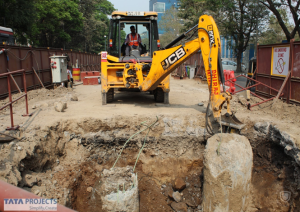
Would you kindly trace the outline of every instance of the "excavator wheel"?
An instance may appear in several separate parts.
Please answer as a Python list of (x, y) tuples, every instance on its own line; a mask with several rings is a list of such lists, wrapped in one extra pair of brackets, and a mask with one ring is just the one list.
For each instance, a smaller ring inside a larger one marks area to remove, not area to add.
[(154, 92), (154, 97), (156, 102), (164, 102), (164, 93), (162, 89), (161, 88), (157, 88)]
[(109, 103), (113, 102), (114, 98), (114, 88), (110, 88), (107, 93), (107, 103)]

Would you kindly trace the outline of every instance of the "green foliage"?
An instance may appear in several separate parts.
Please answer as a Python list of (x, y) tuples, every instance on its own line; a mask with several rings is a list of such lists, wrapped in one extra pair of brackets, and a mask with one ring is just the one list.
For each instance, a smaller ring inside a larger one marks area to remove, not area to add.
[(175, 8), (173, 7), (168, 10), (165, 13), (162, 17), (161, 21), (159, 23), (159, 29), (160, 29), (165, 32), (160, 36), (160, 40), (161, 46), (165, 46), (173, 40), (180, 35), (180, 32), (183, 27), (184, 22), (178, 17), (178, 10)]
[(93, 52), (98, 53), (102, 50), (105, 50), (105, 40), (104, 35), (108, 35), (109, 18), (106, 16), (111, 14), (114, 10), (113, 6), (110, 1), (104, 0), (81, 0), (79, 4), (80, 12), (82, 12), (84, 18), (83, 25), (83, 30), (79, 33), (76, 36), (71, 44), (74, 49), (79, 48), (86, 52)]
[(77, 3), (73, 1), (67, 0), (62, 0), (58, 1), (54, 0), (40, 0), (35, 2), (36, 18), (31, 29), (30, 34), (27, 35), (33, 45), (38, 46), (62, 48), (64, 44), (70, 42), (73, 34), (79, 32), (82, 28), (82, 24), (83, 18), (81, 13), (79, 12)]
[(34, 9), (34, 0), (0, 0), (0, 26), (11, 28), (14, 30), (15, 36), (20, 42), (25, 43), (26, 43), (26, 35), (30, 30), (31, 25), (34, 20), (34, 17), (36, 13)]
[(98, 52), (104, 49), (104, 35), (108, 35), (108, 30), (109, 20), (107, 15), (109, 15), (115, 10), (111, 2), (107, 0), (0, 0), (0, 25), (3, 26), (5, 21), (6, 27), (12, 28), (18, 41), (24, 44), (30, 43), (31, 45), (43, 47), (63, 48), (91, 52)]
[(240, 63), (242, 54), (246, 49), (248, 45), (250, 40), (257, 29), (260, 31), (260, 28), (265, 19), (268, 15), (266, 8), (259, 4), (257, 0), (212, 0), (193, 0), (189, 1), (185, 0), (181, 0), (182, 4), (189, 8), (183, 7), (185, 9), (181, 11), (180, 16), (183, 17), (189, 18), (189, 14), (192, 14), (190, 19), (191, 25), (195, 24), (204, 13), (212, 16), (216, 23), (220, 32), (220, 35), (234, 40), (234, 42), (228, 42), (234, 53), (237, 59), (237, 72), (241, 69)]
[[(286, 38), (286, 40), (291, 41), (289, 40), (295, 38), (299, 39), (300, 33), (300, 16), (299, 18), (300, 10), (300, 1), (298, 0), (260, 0), (261, 4), (263, 4), (267, 9), (273, 13), (277, 20)], [(286, 21), (287, 13), (290, 14), (291, 19), (293, 23), (292, 24), (288, 21)], [(298, 34), (298, 36), (295, 35)]]
[(208, 10), (206, 7), (206, 1), (208, 0), (180, 0), (181, 4), (181, 8), (178, 15), (181, 18), (185, 20), (184, 26), (181, 31), (185, 31), (196, 25), (199, 21), (199, 17), (205, 13), (208, 14), (209, 11)]
[[(259, 44), (269, 44), (280, 43), (283, 41), (281, 40), (286, 40), (286, 37), (281, 27), (278, 22), (278, 21), (274, 15), (270, 15), (268, 22), (267, 28), (261, 35), (259, 39)], [(282, 9), (280, 10), (278, 10), (281, 15), (282, 19), (283, 19), (284, 23), (291, 32), (293, 28), (293, 26), (289, 23), (289, 19), (287, 15), (287, 11)]]

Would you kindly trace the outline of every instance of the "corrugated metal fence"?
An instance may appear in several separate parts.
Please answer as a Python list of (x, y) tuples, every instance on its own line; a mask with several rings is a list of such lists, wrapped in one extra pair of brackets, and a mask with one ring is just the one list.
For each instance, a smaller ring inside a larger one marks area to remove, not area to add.
[[(285, 79), (284, 74), (283, 76), (277, 75), (273, 73), (274, 67), (272, 67), (272, 60), (278, 59), (274, 55), (274, 48), (283, 47), (289, 47), (289, 57), (287, 61), (282, 61), (284, 62), (283, 66), (288, 64), (288, 68), (291, 72), (291, 76), (288, 80), (283, 90), (283, 98), (289, 103), (293, 103), (300, 104), (300, 42), (295, 42), (291, 41), (290, 43), (275, 44), (269, 45), (257, 45), (257, 80), (265, 84), (278, 90), (280, 89)], [(271, 97), (278, 94), (267, 87), (260, 85), (256, 89), (256, 93), (262, 96)], [(279, 59), (277, 63), (280, 63)]]
[(200, 51), (198, 52), (197, 52), (190, 57), (174, 71), (177, 76), (181, 76), (183, 71), (184, 73), (185, 71), (185, 66), (189, 66), (195, 68), (195, 78), (206, 78), (205, 70), (202, 55)]
[[(13, 71), (23, 69), (25, 69), (26, 73), (27, 90), (35, 89), (41, 87), (41, 86), (33, 70), (33, 67), (39, 76), (45, 87), (52, 86), (52, 75), (50, 67), (50, 61), (49, 57), (54, 55), (58, 55), (67, 54), (70, 60), (67, 65), (76, 66), (76, 65), (83, 71), (100, 71), (100, 64), (101, 60), (100, 55), (88, 53), (71, 51), (71, 50), (54, 49), (42, 48), (34, 48), (28, 47), (12, 46), (0, 45), (0, 49), (8, 49), (7, 52), (0, 55), (0, 73), (6, 73), (9, 71)], [(5, 76), (0, 79), (0, 99), (6, 98), (8, 95), (7, 80)], [(22, 80), (22, 74), (15, 74), (13, 76), (20, 89), (24, 91), (24, 86)], [(12, 90), (15, 93), (19, 91), (13, 82), (11, 82)]]

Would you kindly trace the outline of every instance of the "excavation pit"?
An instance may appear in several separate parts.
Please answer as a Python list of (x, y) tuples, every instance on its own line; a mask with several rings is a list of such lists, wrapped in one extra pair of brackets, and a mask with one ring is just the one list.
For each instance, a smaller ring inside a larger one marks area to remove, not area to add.
[[(156, 121), (156, 117), (141, 117), (130, 120), (128, 116), (112, 119), (83, 119), (79, 121), (72, 120), (59, 122), (47, 127), (35, 127), (28, 132), (21, 129), (17, 136), (23, 139), (0, 145), (2, 154), (0, 158), (0, 175), (1, 179), (45, 198), (57, 198), (59, 203), (79, 211), (105, 211), (100, 190), (103, 171), (111, 169), (128, 138), (137, 132), (145, 128), (144, 124), (150, 125)], [(139, 211), (201, 211), (203, 199), (203, 183), (204, 153), (208, 137), (204, 124), (195, 117), (189, 117), (185, 118), (160, 116), (158, 122), (154, 124), (144, 142), (147, 130), (135, 136), (128, 142), (115, 167), (134, 167), (139, 154), (135, 170), (138, 178), (139, 206)], [(249, 139), (253, 154), (253, 165), (250, 192), (251, 203), (247, 211), (299, 211), (300, 168), (297, 158), (297, 151), (293, 146), (287, 134), (268, 123), (249, 124), (241, 133)], [(186, 185), (178, 187), (174, 185), (175, 180)], [(120, 184), (120, 192), (123, 192), (123, 188)]]

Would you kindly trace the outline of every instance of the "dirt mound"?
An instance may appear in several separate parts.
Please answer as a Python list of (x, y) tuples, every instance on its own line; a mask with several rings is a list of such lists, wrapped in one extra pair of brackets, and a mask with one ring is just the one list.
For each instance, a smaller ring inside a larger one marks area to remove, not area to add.
[(233, 98), (231, 102), (233, 112), (244, 111), (252, 115), (257, 115), (255, 114), (263, 113), (277, 118), (275, 119), (282, 120), (288, 120), (294, 122), (298, 122), (299, 124), (300, 116), (300, 107), (296, 105), (290, 104), (288, 104), (279, 99), (277, 100), (275, 104), (273, 104), (274, 100), (269, 101), (258, 105), (251, 108), (251, 111), (248, 110), (247, 104), (254, 105), (260, 102), (262, 102), (262, 100), (256, 97), (252, 96), (251, 95), (250, 101), (246, 101), (248, 100), (242, 98), (237, 94), (232, 97)]
[[(72, 92), (72, 89), (63, 87), (59, 87), (55, 89), (48, 89), (44, 88), (33, 90), (28, 91), (27, 93), (28, 97), (28, 101), (32, 104), (46, 100), (58, 98), (62, 97), (71, 92)], [(14, 103), (13, 105), (14, 107), (22, 105), (24, 105), (24, 98), (21, 98), (21, 99)], [(0, 107), (3, 106), (9, 102), (9, 97), (8, 97), (5, 99), (0, 101)], [(16, 99), (21, 96), (25, 94), (23, 93), (16, 93), (18, 94), (13, 94), (12, 97), (13, 100)]]

